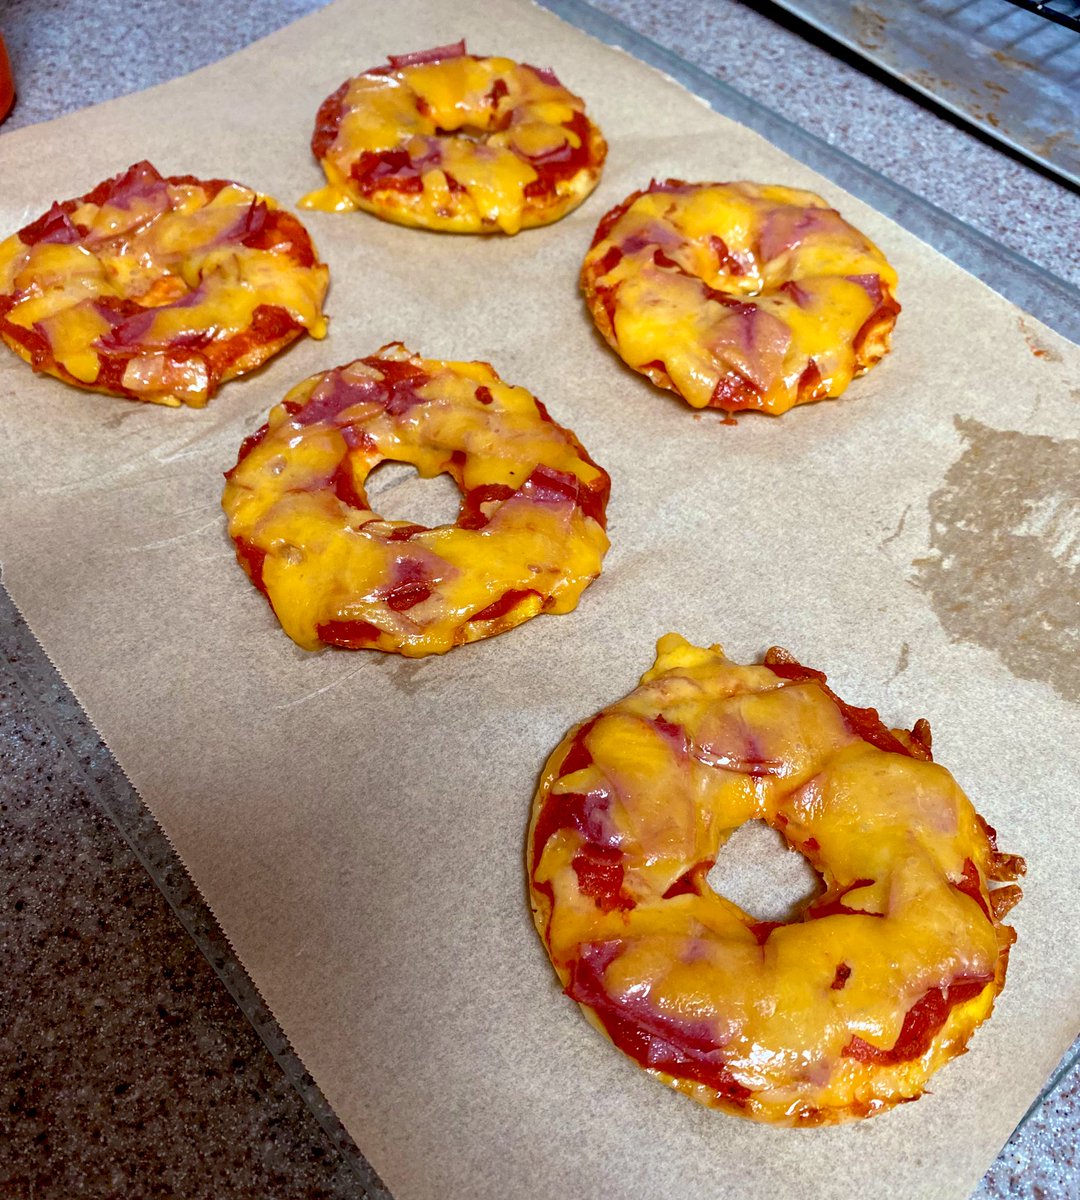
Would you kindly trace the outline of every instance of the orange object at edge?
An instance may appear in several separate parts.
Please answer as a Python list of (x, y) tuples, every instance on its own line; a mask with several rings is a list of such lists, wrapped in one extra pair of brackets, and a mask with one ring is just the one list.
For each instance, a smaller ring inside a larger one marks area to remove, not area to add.
[(0, 123), (6, 118), (13, 104), (15, 97), (14, 81), (9, 59), (2, 35), (0, 35)]

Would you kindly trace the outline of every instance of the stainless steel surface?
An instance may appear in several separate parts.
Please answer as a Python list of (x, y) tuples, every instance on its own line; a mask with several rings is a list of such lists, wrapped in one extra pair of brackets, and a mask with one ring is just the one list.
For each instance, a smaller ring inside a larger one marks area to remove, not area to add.
[(1008, 0), (1008, 2), (1025, 9), (1074, 31), (1080, 32), (1080, 3), (1076, 0), (1051, 0), (1047, 3), (1042, 0)]
[(1003, 0), (773, 0), (777, 4), (997, 139), (1075, 185), (1080, 186), (1080, 34)]

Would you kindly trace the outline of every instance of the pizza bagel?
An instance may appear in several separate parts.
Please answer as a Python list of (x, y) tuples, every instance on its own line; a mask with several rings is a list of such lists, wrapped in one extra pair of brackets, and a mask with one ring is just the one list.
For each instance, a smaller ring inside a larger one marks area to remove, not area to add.
[[(885, 728), (876, 712), (841, 702), (820, 672), (803, 667), (783, 651), (771, 650), (761, 665), (737, 666), (716, 647), (700, 649), (672, 633), (659, 640), (656, 663), (636, 690), (571, 731), (547, 761), (534, 802), (526, 849), (534, 921), (563, 987), (594, 1025), (649, 1074), (701, 1103), (758, 1121), (782, 1125), (822, 1125), (863, 1118), (920, 1096), (933, 1073), (962, 1050), (1001, 990), (1014, 933), (1002, 920), (1021, 893), (1013, 882), (1024, 870), (1023, 859), (997, 852), (995, 837), (948, 771), (931, 760), (929, 726), (920, 720), (911, 731)], [(751, 819), (765, 822), (808, 861), (820, 878), (819, 892), (788, 921), (761, 921), (712, 889), (707, 877), (730, 833)]]
[(583, 101), (563, 87), (552, 71), (503, 58), (469, 55), (463, 42), (396, 57), (343, 83), (319, 108), (311, 147), (327, 175), (327, 186), (301, 200), (301, 207), (346, 211), (360, 208), (391, 222), (445, 232), (515, 234), (521, 229), (553, 223), (581, 203), (597, 184), (607, 148), (599, 129), (587, 118)]
[[(569, 430), (553, 421), (542, 404), (524, 389), (504, 383), (488, 363), (425, 361), (395, 342), (368, 357), (317, 375), (296, 386), (271, 413), (267, 424), (245, 441), (227, 479), (223, 502), (239, 563), (266, 597), (286, 633), (303, 648), (376, 649), (418, 658), (503, 632), (542, 612), (567, 613), (599, 572), (609, 543), (605, 532), (609, 479)], [(447, 473), (463, 493), (457, 522), (431, 528), (373, 512), (364, 485), (374, 467), (388, 460), (411, 465), (424, 479)]]
[(320, 339), (327, 330), (322, 308), (329, 276), (302, 224), (269, 198), (237, 183), (184, 176), (164, 177), (144, 160), (78, 198), (53, 204), (48, 212), (0, 243), (0, 338), (35, 369), (77, 387), (170, 406), (203, 407), (222, 382), (252, 371), (305, 332)]
[(668, 180), (634, 193), (602, 218), (581, 270), (581, 283), (589, 310), (601, 335), (628, 365), (660, 387), (676, 392), (692, 407), (781, 414), (798, 404), (837, 396), (886, 354), (899, 308), (894, 296), (897, 274), (877, 247), (816, 194), (785, 187), (744, 182), (717, 184)]

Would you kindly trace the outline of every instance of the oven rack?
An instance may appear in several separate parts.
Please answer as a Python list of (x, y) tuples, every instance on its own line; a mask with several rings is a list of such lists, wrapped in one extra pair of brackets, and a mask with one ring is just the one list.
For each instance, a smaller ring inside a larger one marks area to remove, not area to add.
[(1012, 4), (1080, 34), (1080, 3), (1075, 0), (1058, 0), (1054, 3), (1045, 3), (1040, 0), (1007, 0)]

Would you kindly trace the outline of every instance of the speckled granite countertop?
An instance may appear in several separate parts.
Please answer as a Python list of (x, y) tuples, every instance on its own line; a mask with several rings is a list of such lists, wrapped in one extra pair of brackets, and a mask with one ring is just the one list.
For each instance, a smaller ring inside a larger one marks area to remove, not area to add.
[[(149, 862), (146, 813), (7, 598), (0, 592), (0, 757), (0, 875), (2, 879), (0, 1012), (0, 1197), (96, 1197), (380, 1197), (386, 1195), (291, 1055), (189, 884), (165, 851)], [(752, 80), (772, 79), (765, 101), (795, 121), (1068, 281), (1080, 281), (1080, 197), (827, 50), (769, 5), (725, 0), (594, 0), (594, 5), (744, 91)], [(110, 0), (8, 0), (0, 16), (20, 96), (3, 132), (166, 79), (213, 61), (320, 5), (318, 0), (190, 0), (181, 8), (164, 0), (145, 0), (135, 7)], [(1080, 1195), (1080, 1166), (1074, 1157), (1080, 1118), (1080, 1072), (1073, 1068), (1003, 1149), (975, 1196), (1029, 1200)], [(166, 882), (168, 901), (146, 868)], [(125, 53), (112, 56), (121, 32)]]

